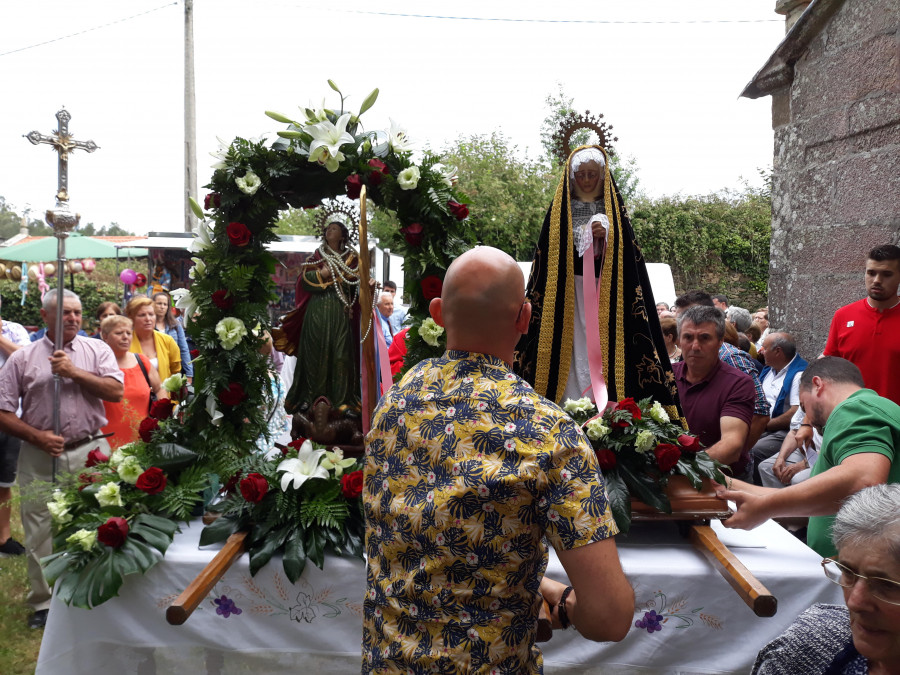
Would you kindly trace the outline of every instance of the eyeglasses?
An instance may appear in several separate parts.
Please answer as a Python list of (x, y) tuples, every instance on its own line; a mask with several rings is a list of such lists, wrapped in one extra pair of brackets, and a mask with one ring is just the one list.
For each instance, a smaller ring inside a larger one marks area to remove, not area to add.
[(826, 576), (831, 581), (845, 588), (852, 588), (859, 579), (864, 579), (872, 596), (884, 602), (894, 605), (900, 605), (900, 582), (878, 577), (868, 577), (860, 574), (832, 559), (826, 558), (820, 561)]

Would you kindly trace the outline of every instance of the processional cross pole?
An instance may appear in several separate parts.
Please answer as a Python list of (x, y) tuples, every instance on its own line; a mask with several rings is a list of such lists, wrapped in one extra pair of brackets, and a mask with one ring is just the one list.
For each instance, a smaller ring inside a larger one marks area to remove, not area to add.
[[(63, 349), (63, 298), (66, 256), (65, 249), (65, 241), (68, 235), (79, 223), (80, 215), (69, 210), (68, 177), (69, 152), (80, 149), (92, 154), (98, 147), (94, 141), (75, 141), (67, 128), (71, 117), (70, 113), (63, 108), (56, 113), (58, 128), (52, 135), (46, 136), (37, 131), (32, 131), (24, 136), (34, 145), (47, 144), (58, 154), (58, 185), (55, 208), (46, 210), (45, 220), (53, 229), (58, 241), (57, 248), (57, 298), (56, 309), (54, 351)], [(60, 410), (60, 392), (61, 382), (59, 374), (54, 374), (54, 396), (53, 415), (54, 433), (59, 436), (61, 429)], [(58, 457), (53, 457), (52, 479), (55, 483), (58, 463)]]

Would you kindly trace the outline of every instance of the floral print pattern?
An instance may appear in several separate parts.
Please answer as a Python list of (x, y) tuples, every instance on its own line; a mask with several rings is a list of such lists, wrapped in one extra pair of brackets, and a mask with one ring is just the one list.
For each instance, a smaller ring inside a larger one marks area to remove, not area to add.
[(441, 358), (426, 360), (416, 366), (379, 401), (367, 440), (363, 497), (366, 517), (367, 593), (364, 600), (363, 673), (541, 673), (541, 652), (533, 646), (540, 603), (539, 583), (547, 564), (547, 543), (563, 551), (608, 538), (617, 532), (594, 453), (579, 426), (556, 406), (539, 395), (498, 357), (449, 350)]

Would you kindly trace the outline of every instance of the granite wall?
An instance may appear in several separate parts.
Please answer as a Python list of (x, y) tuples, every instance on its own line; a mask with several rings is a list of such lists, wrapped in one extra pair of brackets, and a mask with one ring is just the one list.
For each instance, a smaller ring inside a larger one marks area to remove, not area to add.
[(882, 243), (900, 243), (900, 4), (897, 0), (846, 0), (795, 65), (792, 85), (773, 94), (774, 161), (773, 212), (769, 291), (770, 324), (791, 330), (797, 335), (801, 354), (813, 358), (823, 349), (832, 315), (837, 308), (864, 296), (864, 267), (867, 250)]

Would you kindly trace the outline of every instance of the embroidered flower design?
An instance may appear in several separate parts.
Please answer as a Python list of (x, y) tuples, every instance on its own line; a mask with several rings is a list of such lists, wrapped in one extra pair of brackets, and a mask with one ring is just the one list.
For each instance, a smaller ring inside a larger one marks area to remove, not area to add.
[(242, 610), (236, 606), (233, 600), (224, 595), (215, 599), (214, 602), (216, 606), (216, 614), (221, 616), (224, 618), (229, 618), (232, 614), (237, 615), (241, 614)]
[(289, 611), (290, 619), (297, 622), (304, 621), (310, 624), (316, 616), (315, 610), (312, 604), (312, 599), (307, 593), (299, 592), (297, 598), (297, 604), (291, 607)]
[(646, 629), (651, 634), (655, 631), (661, 631), (662, 627), (663, 615), (658, 614), (653, 610), (644, 613), (643, 619), (641, 619), (635, 622), (635, 627)]

